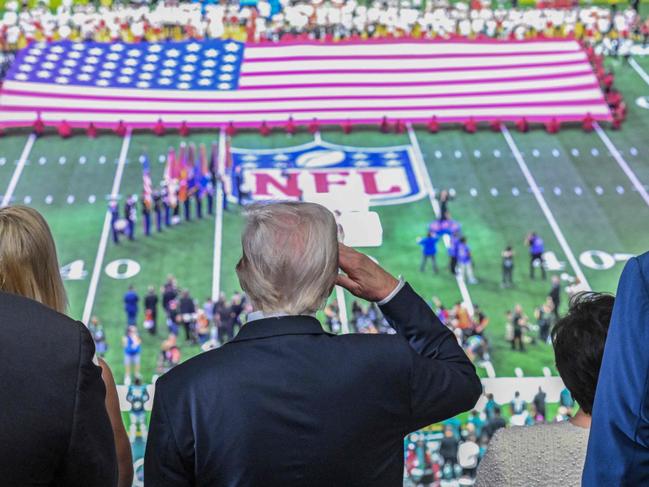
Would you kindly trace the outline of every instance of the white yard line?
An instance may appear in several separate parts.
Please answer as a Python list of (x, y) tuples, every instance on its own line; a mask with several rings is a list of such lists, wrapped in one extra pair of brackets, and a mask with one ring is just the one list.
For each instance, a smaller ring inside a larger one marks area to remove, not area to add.
[(596, 122), (594, 126), (596, 132), (620, 167), (632, 183), (645, 203), (649, 206), (649, 194), (645, 187), (621, 155), (618, 150), (604, 131)]
[(8, 206), (15, 190), (17, 186), (25, 165), (37, 136), (33, 132), (28, 138), (21, 155), (5, 193), (0, 204), (0, 208), (3, 207)]
[[(436, 217), (440, 218), (440, 208), (438, 200), (436, 198), (436, 193), (429, 173), (424, 161), (423, 153), (421, 151), (415, 132), (410, 123), (407, 126), (409, 138), (415, 154), (415, 163), (419, 166), (419, 171), (422, 177), (426, 192)], [(460, 275), (456, 275), (456, 281), (465, 305), (471, 316), (474, 311), (473, 304), (466, 284), (464, 280)], [(444, 243), (447, 249), (450, 247), (450, 236), (444, 235)]]
[(648, 75), (644, 69), (634, 60), (636, 59), (631, 58), (630, 60), (630, 64), (636, 72), (645, 82), (645, 83), (649, 85), (649, 73)]
[[(82, 316), (82, 322), (87, 325), (91, 317), (100, 277), (102, 271), (103, 263), (111, 230), (111, 215), (109, 210), (107, 209), (94, 265), (87, 296)], [(127, 129), (123, 142), (111, 191), (110, 198), (114, 200), (118, 196), (131, 138), (131, 129)]]
[[(219, 299), (220, 289), (222, 246), (223, 210), (224, 194), (222, 184), (215, 182), (216, 189), (215, 206), (215, 225), (213, 251), (213, 268), (212, 291), (212, 298), (215, 302)], [(219, 135), (219, 143), (216, 174), (222, 178), (224, 177), (224, 168), (226, 153), (226, 142), (227, 138), (225, 129), (221, 128)]]
[[(421, 150), (419, 143), (412, 125), (408, 121), (407, 128), (410, 141), (415, 157), (415, 162), (423, 179), (424, 186), (433, 210), (438, 219), (441, 214), (440, 206), (436, 196), (436, 192), (434, 187)], [(456, 281), (462, 297), (463, 303), (471, 316), (474, 312), (474, 308), (465, 280), (459, 275), (455, 275)], [(492, 363), (488, 360), (482, 361), (480, 365), (484, 368), (489, 378), (495, 378), (496, 374)], [(451, 244), (449, 235), (445, 235), (443, 240), (447, 250)]]
[(578, 262), (569, 245), (548, 205), (541, 192), (537, 183), (527, 165), (509, 131), (505, 125), (502, 125), (501, 131), (522, 172), (551, 228), (570, 264), (575, 274), (584, 285), (590, 290), (590, 286), (580, 267)]

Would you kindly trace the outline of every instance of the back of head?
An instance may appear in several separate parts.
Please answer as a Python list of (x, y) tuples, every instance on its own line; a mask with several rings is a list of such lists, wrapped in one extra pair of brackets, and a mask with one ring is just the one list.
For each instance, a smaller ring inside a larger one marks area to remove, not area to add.
[(614, 303), (614, 298), (611, 294), (588, 292), (583, 292), (572, 297), (568, 313), (558, 321), (552, 331), (552, 341), (555, 353), (555, 360), (558, 371), (567, 388), (586, 414), (591, 414), (607, 334)]
[(247, 223), (242, 235), (243, 255), (236, 268), (241, 286), (248, 296), (254, 308), (267, 314), (277, 313), (292, 314), (311, 314), (322, 308), (333, 288), (338, 270), (338, 255), (337, 228), (333, 214), (321, 205), (301, 202), (283, 202), (250, 205), (247, 211)]
[(22, 206), (0, 208), (0, 291), (23, 296), (34, 300), (62, 313), (66, 311), (67, 301), (59, 269), (55, 245), (49, 227), (43, 217), (34, 209)]

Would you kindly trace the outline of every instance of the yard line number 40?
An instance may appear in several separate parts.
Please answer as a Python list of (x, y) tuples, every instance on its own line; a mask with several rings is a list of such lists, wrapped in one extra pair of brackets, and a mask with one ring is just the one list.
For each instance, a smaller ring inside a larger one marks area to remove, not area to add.
[[(122, 280), (131, 278), (135, 276), (140, 272), (141, 268), (139, 263), (131, 259), (116, 259), (106, 265), (104, 271), (107, 276), (113, 279)], [(61, 277), (65, 280), (82, 280), (87, 277), (88, 272), (85, 269), (85, 264), (84, 260), (78, 259), (60, 268)]]

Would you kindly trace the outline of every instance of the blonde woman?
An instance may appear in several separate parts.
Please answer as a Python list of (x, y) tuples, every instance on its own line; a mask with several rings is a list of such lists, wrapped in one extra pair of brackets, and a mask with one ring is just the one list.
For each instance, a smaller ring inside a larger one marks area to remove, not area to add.
[[(49, 228), (45, 220), (36, 210), (27, 207), (15, 206), (0, 209), (0, 292), (22, 296), (38, 302), (62, 314), (67, 312), (67, 298), (60, 274), (55, 245)], [(130, 444), (121, 416), (115, 382), (111, 370), (105, 362), (95, 356), (93, 361), (101, 367), (101, 375), (105, 385), (105, 406), (110, 420), (116, 448), (119, 476), (118, 487), (131, 487), (133, 478), (133, 468)]]

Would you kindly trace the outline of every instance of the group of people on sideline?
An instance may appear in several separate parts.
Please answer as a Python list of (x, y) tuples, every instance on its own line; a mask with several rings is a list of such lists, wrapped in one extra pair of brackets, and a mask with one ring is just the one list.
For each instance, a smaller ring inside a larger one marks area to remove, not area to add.
[[(393, 486), (402, 483), (404, 470), (419, 483), (432, 483), (446, 475), (463, 476), (479, 486), (644, 485), (649, 481), (649, 448), (643, 408), (647, 398), (649, 356), (643, 348), (649, 328), (649, 253), (628, 260), (615, 297), (604, 293), (579, 293), (571, 298), (567, 313), (556, 320), (549, 333), (558, 371), (566, 387), (557, 421), (549, 421), (545, 390), (539, 388), (530, 405), (516, 392), (506, 410), (488, 396), (482, 412), (472, 412), (463, 424), (452, 417), (474, 408), (484, 389), (456, 336), (403, 278), (396, 278), (370, 258), (338, 243), (335, 216), (318, 204), (297, 202), (250, 205), (242, 238), (242, 257), (235, 268), (249, 308), (247, 321), (226, 344), (173, 367), (157, 380), (149, 430), (142, 426), (149, 391), (136, 375), (126, 398), (133, 406), (133, 424), (147, 440), (144, 468), (144, 484), (159, 486), (220, 485), (255, 486)], [(3, 347), (0, 446), (0, 477), (3, 485), (129, 486), (134, 476), (129, 441), (119, 410), (115, 382), (90, 334), (101, 335), (100, 320), (94, 319), (88, 328), (66, 316), (67, 301), (58, 267), (56, 249), (47, 223), (34, 209), (16, 206), (0, 209), (0, 325)], [(335, 284), (371, 305), (354, 307), (355, 323), (384, 319), (392, 334), (327, 334), (314, 315), (323, 308)], [(133, 287), (124, 298), (127, 328), (124, 350), (138, 348), (139, 297)], [(167, 317), (174, 301), (192, 298), (170, 278), (161, 291)], [(408, 435), (426, 426), (442, 422), (443, 428), (434, 464), (424, 432)], [(188, 340), (192, 340), (191, 328), (180, 319)], [(157, 293), (149, 289), (149, 306)]]

